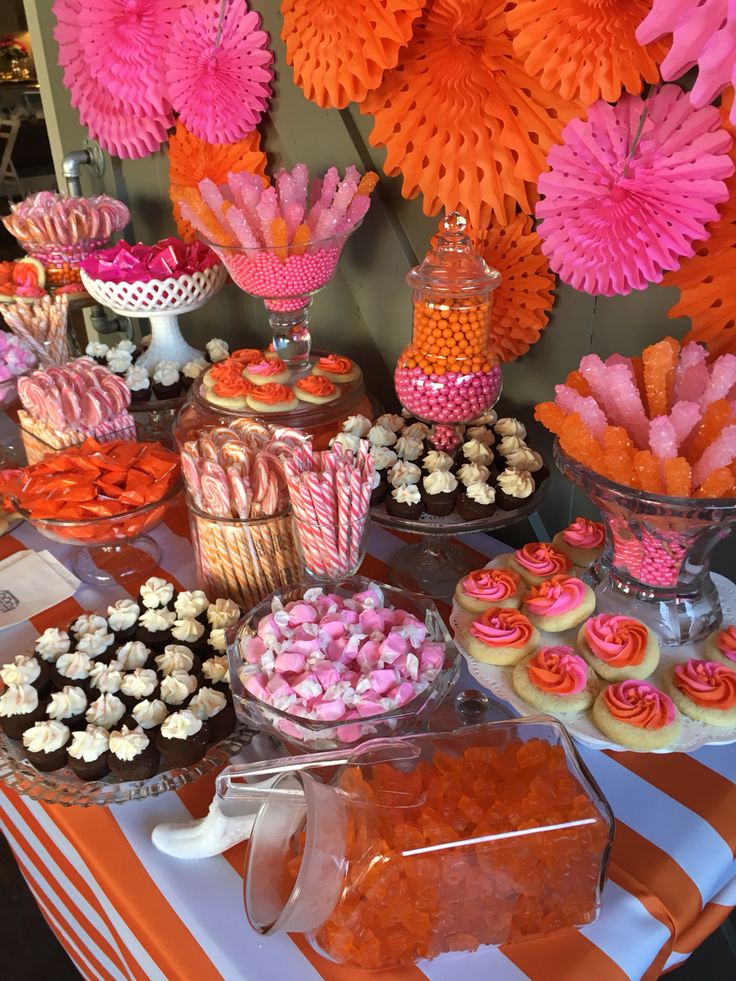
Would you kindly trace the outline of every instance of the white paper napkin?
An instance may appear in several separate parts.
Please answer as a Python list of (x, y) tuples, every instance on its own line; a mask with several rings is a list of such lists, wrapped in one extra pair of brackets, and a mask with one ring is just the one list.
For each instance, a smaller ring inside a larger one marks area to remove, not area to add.
[(21, 623), (74, 595), (80, 584), (79, 580), (70, 572), (47, 550), (38, 551), (25, 550), (13, 554), (0, 563), (0, 629)]

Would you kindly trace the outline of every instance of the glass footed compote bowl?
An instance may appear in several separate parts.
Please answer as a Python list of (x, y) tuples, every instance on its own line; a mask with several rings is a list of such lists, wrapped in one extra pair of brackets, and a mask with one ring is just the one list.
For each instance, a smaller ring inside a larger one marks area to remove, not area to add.
[(308, 367), (311, 347), (311, 335), (309, 329), (309, 311), (313, 296), (327, 285), (335, 274), (344, 245), (352, 233), (359, 227), (358, 223), (347, 230), (327, 238), (311, 241), (304, 245), (268, 246), (249, 248), (241, 246), (224, 246), (205, 242), (221, 259), (233, 280), (243, 291), (264, 301), (273, 335), (272, 342), (274, 352), (284, 361), (290, 370), (301, 370)]
[(569, 457), (556, 442), (554, 448), (555, 460), (560, 471), (586, 494), (601, 512), (606, 528), (606, 539), (603, 552), (584, 576), (596, 592), (596, 611), (631, 615), (647, 624), (664, 646), (677, 646), (702, 640), (721, 625), (723, 616), (716, 587), (710, 575), (710, 556), (716, 544), (730, 535), (736, 525), (736, 498), (714, 499), (673, 497), (642, 491), (608, 480)]
[(160, 523), (166, 512), (182, 489), (181, 480), (177, 481), (162, 498), (120, 515), (109, 517), (69, 520), (35, 518), (20, 506), (17, 501), (13, 501), (19, 513), (34, 529), (50, 540), (64, 545), (75, 546), (71, 561), (72, 572), (83, 582), (96, 585), (122, 584), (147, 578), (161, 561), (161, 549), (157, 542), (147, 534)]

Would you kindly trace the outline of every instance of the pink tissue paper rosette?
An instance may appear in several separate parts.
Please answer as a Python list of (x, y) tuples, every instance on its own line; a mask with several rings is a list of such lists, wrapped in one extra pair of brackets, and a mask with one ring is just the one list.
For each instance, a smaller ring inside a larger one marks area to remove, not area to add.
[[(736, 84), (736, 0), (654, 0), (651, 11), (638, 27), (636, 37), (641, 44), (648, 44), (666, 35), (672, 35), (672, 45), (660, 68), (664, 80), (676, 80), (694, 66), (698, 65), (698, 75), (690, 93), (690, 101), (697, 109), (707, 105), (729, 84)], [(731, 108), (730, 119), (736, 124), (736, 102)]]
[(226, 6), (218, 44), (218, 29), (221, 5), (219, 0), (196, 0), (192, 5), (182, 8), (172, 29), (165, 57), (165, 66), (170, 98), (184, 125), (197, 137), (210, 143), (230, 144), (242, 139), (256, 127), (267, 107), (270, 96), (272, 54), (268, 48), (268, 35), (260, 29), (261, 20), (257, 13), (249, 10), (245, 0), (233, 0)]
[(187, 243), (175, 238), (166, 238), (151, 246), (140, 243), (132, 246), (121, 240), (111, 248), (97, 252), (82, 262), (82, 270), (94, 279), (110, 282), (146, 282), (200, 272), (219, 263), (217, 256), (207, 246), (200, 242)]
[[(80, 40), (81, 34), (90, 16), (88, 5), (80, 0), (55, 0), (53, 9), (57, 22), (54, 34), (59, 46), (59, 63), (64, 72), (63, 81), (71, 96), (71, 103), (79, 112), (81, 122), (103, 149), (115, 156), (125, 159), (137, 159), (153, 153), (167, 138), (168, 130), (174, 123), (173, 114), (167, 104), (155, 110), (148, 101), (144, 110), (136, 111), (129, 100), (132, 86), (126, 86), (125, 93), (116, 90), (110, 81), (96, 78)], [(101, 44), (101, 37), (98, 33), (97, 40)]]
[(693, 243), (708, 238), (707, 224), (719, 217), (716, 205), (729, 198), (724, 180), (735, 170), (729, 152), (733, 139), (720, 125), (719, 111), (711, 106), (694, 111), (685, 93), (677, 86), (667, 84), (646, 101), (627, 94), (614, 106), (600, 100), (589, 109), (587, 120), (572, 120), (563, 131), (563, 145), (552, 147), (548, 156), (549, 171), (538, 178), (541, 198), (536, 207), (542, 250), (561, 279), (583, 293), (608, 295), (625, 294), (661, 280), (665, 271), (677, 269), (682, 257), (694, 254)]

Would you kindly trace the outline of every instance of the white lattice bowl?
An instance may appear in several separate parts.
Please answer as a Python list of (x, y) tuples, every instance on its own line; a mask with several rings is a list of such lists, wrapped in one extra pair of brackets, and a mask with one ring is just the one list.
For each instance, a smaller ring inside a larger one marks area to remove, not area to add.
[(227, 270), (219, 263), (202, 271), (159, 280), (124, 282), (115, 282), (92, 278), (82, 270), (81, 274), (84, 287), (93, 298), (118, 315), (129, 317), (148, 317), (162, 313), (179, 315), (198, 309), (221, 288), (227, 277)]

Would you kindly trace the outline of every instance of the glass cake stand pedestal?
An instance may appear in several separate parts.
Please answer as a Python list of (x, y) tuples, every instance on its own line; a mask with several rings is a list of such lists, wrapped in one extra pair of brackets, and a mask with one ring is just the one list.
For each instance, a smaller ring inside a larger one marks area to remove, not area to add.
[(479, 564), (478, 555), (454, 539), (474, 533), (489, 532), (512, 525), (533, 515), (545, 497), (549, 482), (547, 478), (526, 503), (513, 511), (496, 510), (490, 517), (472, 521), (464, 520), (455, 512), (445, 517), (437, 517), (426, 514), (416, 520), (408, 520), (387, 514), (385, 502), (371, 508), (371, 519), (374, 524), (389, 529), (420, 536), (419, 542), (405, 544), (390, 560), (393, 583), (409, 591), (442, 599), (451, 598), (458, 581)]

